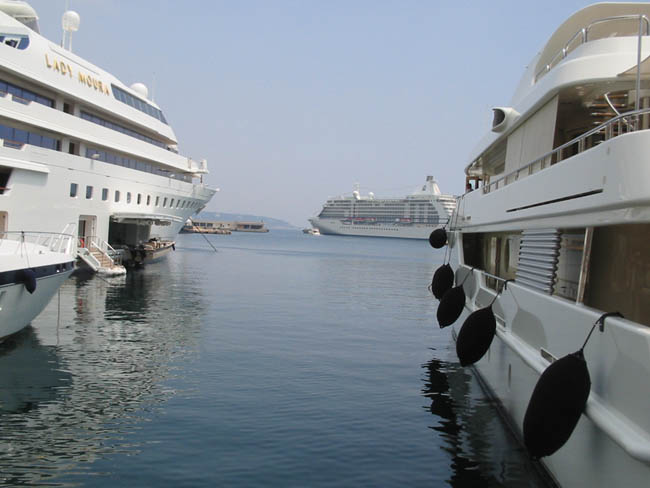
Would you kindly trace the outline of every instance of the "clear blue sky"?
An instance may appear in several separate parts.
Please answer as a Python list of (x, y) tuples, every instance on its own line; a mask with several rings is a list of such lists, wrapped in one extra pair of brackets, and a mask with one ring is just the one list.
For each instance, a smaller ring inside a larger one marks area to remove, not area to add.
[[(207, 210), (265, 215), (305, 226), (327, 197), (349, 192), (355, 182), (378, 196), (406, 195), (429, 174), (436, 176), (443, 192), (460, 193), (464, 187), (463, 169), (472, 148), (490, 127), (491, 107), (507, 104), (526, 65), (565, 18), (591, 2), (574, 0), (443, 2), (432, 0), (201, 0), (70, 0), (70, 7), (81, 15), (80, 29), (73, 37), (74, 51), (128, 83), (145, 82), (178, 136), (181, 153), (197, 159), (206, 158), (211, 172), (207, 183), (220, 188)], [(29, 3), (38, 11), (42, 34), (58, 43), (61, 37), (60, 22), (66, 0), (33, 0)]]

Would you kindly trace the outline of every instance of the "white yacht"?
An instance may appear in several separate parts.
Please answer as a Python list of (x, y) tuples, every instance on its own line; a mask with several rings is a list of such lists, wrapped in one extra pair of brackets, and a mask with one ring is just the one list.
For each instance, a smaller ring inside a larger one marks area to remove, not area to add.
[[(489, 319), (477, 329), (473, 313), (484, 308), (483, 317), (495, 314), (494, 333), (473, 352), (480, 352), (470, 362), (501, 405), (532, 455), (538, 458), (561, 487), (649, 486), (650, 472), (650, 188), (650, 3), (598, 3), (581, 10), (566, 20), (529, 64), (509, 106), (495, 107), (492, 126), (475, 150), (465, 170), (472, 189), (460, 198), (448, 238), (455, 279), (463, 294), (452, 288), (443, 295), (438, 311), (450, 304), (448, 297), (462, 296), (453, 329), (458, 355), (467, 354), (465, 338), (473, 330), (487, 331)], [(576, 413), (575, 422), (569, 422), (571, 408)], [(621, 316), (602, 316), (617, 311)]]
[(351, 195), (328, 199), (320, 213), (309, 220), (313, 227), (323, 234), (381, 237), (391, 237), (427, 239), (432, 231), (446, 224), (455, 207), (456, 199), (451, 195), (443, 195), (432, 176), (427, 176), (425, 184), (410, 195), (403, 198), (376, 198), (372, 192), (361, 196), (358, 185)]
[(101, 250), (108, 258), (116, 246), (137, 247), (147, 243), (173, 240), (189, 216), (200, 211), (216, 191), (203, 184), (202, 178), (207, 172), (206, 161), (197, 162), (178, 153), (176, 137), (159, 106), (149, 98), (147, 88), (139, 82), (128, 86), (109, 73), (70, 51), (70, 36), (79, 26), (79, 15), (71, 11), (65, 12), (63, 20), (67, 41), (60, 45), (40, 36), (36, 13), (26, 2), (0, 0), (0, 231), (38, 230), (56, 232), (69, 222), (77, 223), (80, 249)]
[(76, 255), (76, 236), (71, 234), (25, 232), (2, 232), (0, 236), (0, 341), (24, 328), (41, 312), (64, 281), (73, 272)]

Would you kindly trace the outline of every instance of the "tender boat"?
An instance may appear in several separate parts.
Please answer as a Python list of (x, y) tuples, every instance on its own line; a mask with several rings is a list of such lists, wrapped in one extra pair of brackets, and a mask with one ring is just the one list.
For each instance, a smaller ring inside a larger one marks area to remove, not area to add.
[(25, 232), (0, 232), (0, 341), (26, 327), (44, 308), (65, 280), (73, 272), (76, 253), (76, 236), (69, 234)]
[(453, 275), (446, 285), (442, 266), (435, 274), (431, 289), (442, 295), (437, 316), (441, 327), (451, 323), (461, 364), (471, 365), (501, 406), (532, 456), (539, 459), (558, 484), (568, 487), (649, 486), (650, 471), (650, 189), (650, 3), (600, 3), (582, 9), (563, 23), (529, 64), (509, 106), (495, 107), (492, 128), (479, 144), (466, 168), (468, 191), (460, 198), (446, 236)]

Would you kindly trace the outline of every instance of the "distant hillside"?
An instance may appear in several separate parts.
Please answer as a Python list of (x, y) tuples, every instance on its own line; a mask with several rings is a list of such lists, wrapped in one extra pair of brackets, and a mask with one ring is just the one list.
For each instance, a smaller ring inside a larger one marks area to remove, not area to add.
[(297, 227), (285, 221), (264, 216), (261, 216), (246, 214), (220, 213), (216, 212), (202, 212), (195, 217), (195, 218), (203, 220), (228, 221), (263, 221), (268, 229), (296, 229)]

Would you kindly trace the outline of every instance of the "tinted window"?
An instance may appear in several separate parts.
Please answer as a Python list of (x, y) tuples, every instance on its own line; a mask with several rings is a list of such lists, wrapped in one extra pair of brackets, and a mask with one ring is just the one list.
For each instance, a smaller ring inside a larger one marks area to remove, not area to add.
[(77, 195), (78, 189), (78, 185), (75, 183), (71, 183), (70, 188), (70, 197), (76, 197)]

